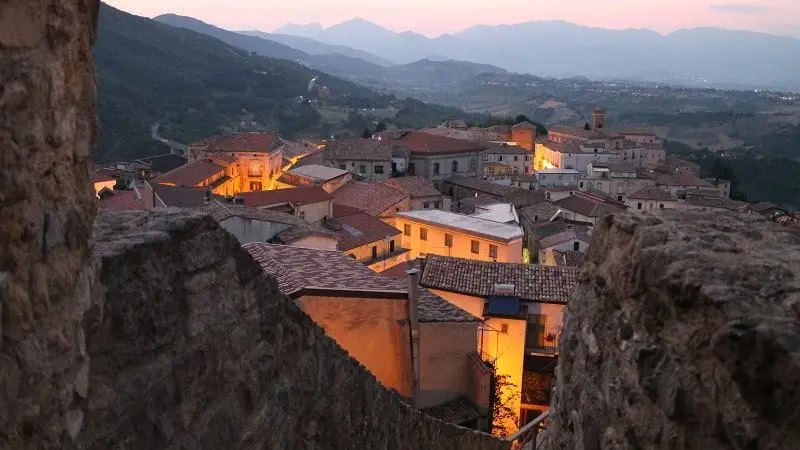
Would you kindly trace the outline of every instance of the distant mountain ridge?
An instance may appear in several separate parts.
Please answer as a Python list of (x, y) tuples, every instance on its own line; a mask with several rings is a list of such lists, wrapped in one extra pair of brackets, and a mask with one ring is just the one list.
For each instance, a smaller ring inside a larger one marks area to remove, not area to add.
[(256, 30), (250, 31), (240, 31), (237, 33), (248, 35), (255, 36), (276, 42), (312, 55), (332, 55), (337, 54), (353, 58), (357, 58), (370, 63), (385, 66), (390, 66), (394, 64), (393, 62), (364, 51), (354, 49), (345, 46), (326, 44), (311, 38), (286, 34), (279, 34), (267, 33)]
[(402, 63), (410, 63), (431, 55), (497, 66), (511, 71), (547, 77), (563, 77), (583, 76), (596, 79), (631, 79), (653, 82), (678, 82), (691, 85), (715, 87), (737, 86), (800, 90), (800, 39), (746, 31), (735, 31), (716, 28), (699, 28), (680, 30), (665, 35), (646, 29), (611, 30), (586, 27), (562, 21), (538, 21), (499, 26), (477, 25), (457, 33), (430, 38), (411, 32), (397, 33), (362, 19), (354, 19), (326, 28), (315, 24), (306, 26), (290, 24), (278, 29), (276, 33), (306, 36), (329, 44), (342, 45), (374, 54)]

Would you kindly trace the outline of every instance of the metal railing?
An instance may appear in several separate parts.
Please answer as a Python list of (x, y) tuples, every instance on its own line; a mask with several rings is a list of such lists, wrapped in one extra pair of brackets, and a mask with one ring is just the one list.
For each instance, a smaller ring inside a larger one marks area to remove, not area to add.
[(538, 416), (515, 433), (505, 439), (505, 441), (510, 442), (512, 450), (536, 450), (537, 446), (537, 439), (540, 433), (543, 429), (543, 421), (549, 416), (550, 410), (548, 409)]
[(558, 342), (561, 329), (557, 327), (541, 327), (529, 323), (526, 335), (526, 353), (539, 353), (554, 354), (558, 353)]

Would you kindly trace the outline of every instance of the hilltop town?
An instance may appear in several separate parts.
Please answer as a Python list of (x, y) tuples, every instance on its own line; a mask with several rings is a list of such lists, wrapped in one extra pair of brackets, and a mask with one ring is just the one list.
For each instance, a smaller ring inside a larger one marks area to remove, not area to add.
[(652, 130), (615, 128), (606, 123), (605, 111), (598, 108), (583, 127), (553, 126), (542, 136), (531, 122), (476, 128), (456, 119), (430, 129), (388, 129), (362, 139), (287, 141), (274, 132), (236, 132), (214, 136), (167, 154), (98, 168), (94, 181), (100, 209), (155, 210), (180, 207), (211, 215), (279, 282), (279, 288), (383, 384), (429, 415), (455, 424), (508, 436), (530, 423), (539, 427), (549, 407), (564, 311), (573, 294), (592, 239), (593, 230), (606, 216), (623, 213), (659, 213), (666, 210), (726, 211), (744, 215), (760, 215), (779, 222), (796, 222), (792, 215), (773, 204), (732, 201), (730, 180), (701, 177), (697, 165), (666, 154), (664, 143)]

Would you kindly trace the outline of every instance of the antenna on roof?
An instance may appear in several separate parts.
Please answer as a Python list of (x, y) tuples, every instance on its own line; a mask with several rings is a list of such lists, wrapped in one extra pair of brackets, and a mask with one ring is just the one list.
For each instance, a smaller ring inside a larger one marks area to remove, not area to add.
[(561, 208), (560, 210), (559, 208), (554, 215), (549, 219), (550, 222), (554, 221), (562, 212)]

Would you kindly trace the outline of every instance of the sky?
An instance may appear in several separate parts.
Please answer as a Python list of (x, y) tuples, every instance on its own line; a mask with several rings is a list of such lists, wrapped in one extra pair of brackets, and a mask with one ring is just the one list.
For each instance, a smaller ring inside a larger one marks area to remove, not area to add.
[(410, 30), (431, 37), (446, 33), (453, 33), (478, 24), (492, 25), (517, 23), (536, 20), (564, 20), (582, 25), (613, 29), (632, 28), (647, 28), (664, 33), (683, 28), (706, 26), (755, 31), (800, 37), (800, 0), (769, 0), (734, 2), (718, 0), (505, 0), (496, 3), (483, 0), (195, 0), (105, 0), (111, 5), (131, 13), (148, 17), (169, 13), (190, 16), (223, 28), (234, 30), (258, 30), (270, 32), (287, 23), (305, 24), (315, 22), (327, 27), (356, 17), (360, 17), (397, 32)]

